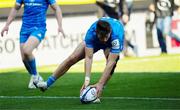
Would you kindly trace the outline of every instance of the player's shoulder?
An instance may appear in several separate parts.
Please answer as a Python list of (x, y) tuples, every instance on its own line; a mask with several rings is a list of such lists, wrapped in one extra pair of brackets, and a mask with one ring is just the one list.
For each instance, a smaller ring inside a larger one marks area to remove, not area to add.
[(92, 37), (96, 35), (96, 29), (95, 25), (92, 25), (88, 30), (86, 34), (85, 38), (91, 40), (94, 38)]

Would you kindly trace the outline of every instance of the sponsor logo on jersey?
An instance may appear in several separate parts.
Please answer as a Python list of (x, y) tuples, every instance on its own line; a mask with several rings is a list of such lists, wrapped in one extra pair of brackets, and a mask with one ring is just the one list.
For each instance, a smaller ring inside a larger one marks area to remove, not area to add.
[(35, 3), (35, 0), (29, 0), (29, 2), (24, 4), (27, 6), (42, 6), (42, 3)]
[(120, 48), (120, 44), (118, 39), (116, 39), (111, 42), (112, 46), (112, 49), (119, 49)]
[(41, 38), (42, 36), (40, 32), (39, 34), (36, 35)]
[(42, 3), (25, 3), (26, 6), (42, 6)]

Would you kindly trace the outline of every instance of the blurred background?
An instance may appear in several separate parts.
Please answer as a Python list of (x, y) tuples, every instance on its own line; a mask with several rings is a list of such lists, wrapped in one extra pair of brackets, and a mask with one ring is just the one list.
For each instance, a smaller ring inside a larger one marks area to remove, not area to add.
[[(120, 0), (56, 0), (62, 10), (63, 16), (63, 25), (67, 38), (63, 39), (61, 35), (57, 35), (57, 27), (55, 17), (50, 7), (47, 13), (47, 30), (45, 39), (34, 53), (36, 56), (38, 65), (47, 65), (58, 64), (64, 60), (74, 49), (83, 39), (85, 35), (87, 30), (93, 22), (99, 18), (104, 16), (108, 16), (105, 10), (98, 4), (105, 4), (113, 9), (117, 10)], [(153, 0), (124, 0), (128, 9), (128, 22), (125, 23), (125, 46), (124, 52), (120, 53), (122, 58), (129, 57), (137, 57), (154, 56), (158, 56), (162, 55), (161, 50), (159, 45), (158, 40), (155, 23), (155, 14), (149, 8)], [(0, 68), (19, 67), (23, 66), (22, 62), (20, 62), (19, 39), (19, 33), (21, 25), (22, 24), (21, 19), (23, 8), (21, 8), (17, 15), (16, 19), (14, 21), (10, 26), (9, 34), (2, 38), (0, 38)], [(175, 4), (173, 7), (173, 13), (177, 13), (172, 15), (171, 31), (175, 33), (176, 37), (171, 36), (167, 36), (166, 39), (167, 55), (176, 54), (180, 53), (180, 15), (178, 10), (180, 2), (178, 0), (174, 0)], [(5, 24), (6, 20), (11, 9), (15, 2), (15, 0), (0, 0), (0, 29), (2, 29)], [(104, 59), (101, 51), (96, 54), (95, 60), (100, 60)], [(47, 58), (51, 58), (48, 61)]]
[[(47, 29), (46, 36), (40, 45), (34, 52), (36, 58), (37, 68), (39, 73), (46, 80), (63, 60), (70, 54), (83, 39), (88, 29), (94, 21), (103, 16), (111, 16), (123, 22), (125, 27), (125, 39), (124, 50), (120, 55), (121, 60), (118, 62), (115, 73), (104, 89), (101, 104), (94, 104), (82, 105), (79, 100), (79, 91), (84, 80), (84, 62), (82, 61), (76, 64), (61, 78), (48, 90), (44, 93), (43, 93), (36, 89), (30, 91), (27, 87), (29, 80), (29, 76), (22, 63), (19, 48), (19, 34), (22, 22), (21, 20), (23, 9), (22, 7), (18, 13), (16, 18), (10, 26), (8, 34), (3, 37), (0, 37), (0, 88), (0, 110), (65, 110), (65, 109), (72, 110), (117, 110), (128, 109), (133, 110), (146, 109), (151, 110), (180, 109), (180, 59), (180, 0), (160, 0), (162, 3), (160, 8), (170, 13), (171, 23), (164, 28), (170, 28), (170, 34), (162, 38), (165, 39), (166, 51), (162, 53), (159, 43), (156, 27), (157, 14), (153, 4), (153, 0), (56, 0), (59, 6), (61, 7), (63, 16), (63, 27), (67, 37), (65, 39), (57, 33), (57, 24), (54, 14), (50, 8), (47, 13)], [(103, 71), (106, 64), (104, 56), (101, 50), (95, 54), (92, 69), (92, 73), (91, 84), (96, 83), (102, 74)], [(0, 31), (5, 24), (10, 11), (16, 0), (0, 0)], [(170, 5), (168, 1), (173, 1), (174, 5)], [(166, 9), (166, 7), (172, 8), (172, 10)]]

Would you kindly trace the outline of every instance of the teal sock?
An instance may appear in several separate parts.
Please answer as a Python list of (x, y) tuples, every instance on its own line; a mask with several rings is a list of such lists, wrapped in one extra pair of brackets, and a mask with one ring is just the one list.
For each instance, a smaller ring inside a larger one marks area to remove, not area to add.
[(56, 80), (57, 79), (53, 76), (50, 76), (47, 81), (47, 87), (50, 87)]
[(26, 68), (30, 75), (37, 75), (36, 63), (35, 59), (34, 59), (27, 61), (23, 61), (24, 64)]

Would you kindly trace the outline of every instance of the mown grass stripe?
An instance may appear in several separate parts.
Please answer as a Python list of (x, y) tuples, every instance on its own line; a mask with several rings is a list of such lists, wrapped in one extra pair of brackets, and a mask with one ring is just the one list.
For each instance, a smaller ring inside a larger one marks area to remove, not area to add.
[[(75, 97), (71, 96), (0, 96), (0, 99), (79, 99), (79, 97), (73, 96)], [(111, 99), (116, 100), (114, 99), (119, 100), (160, 100), (175, 101), (180, 101), (180, 98), (171, 98), (163, 97), (165, 98), (159, 97), (102, 97), (102, 99)]]

